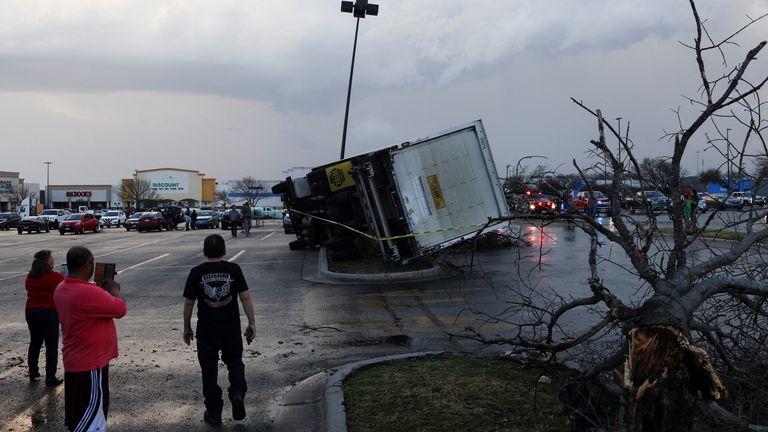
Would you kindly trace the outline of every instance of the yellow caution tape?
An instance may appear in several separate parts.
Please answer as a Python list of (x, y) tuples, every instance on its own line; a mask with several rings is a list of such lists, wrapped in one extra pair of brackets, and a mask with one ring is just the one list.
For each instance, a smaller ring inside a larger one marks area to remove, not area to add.
[(470, 228), (486, 226), (486, 223), (476, 224), (458, 227), (447, 228), (421, 232), (407, 234), (389, 237), (377, 237), (367, 233), (335, 221), (293, 209), (288, 209), (289, 212), (293, 212), (313, 218), (332, 224), (336, 225), (376, 241), (384, 241), (393, 240), (417, 236), (455, 230), (460, 230)]

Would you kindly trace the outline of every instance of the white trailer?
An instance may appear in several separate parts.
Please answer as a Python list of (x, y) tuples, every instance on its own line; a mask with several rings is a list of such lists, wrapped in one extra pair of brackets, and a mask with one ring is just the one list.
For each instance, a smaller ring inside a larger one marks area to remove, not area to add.
[(296, 179), (288, 178), (273, 188), (273, 193), (281, 193), (298, 239), (290, 247), (314, 246), (325, 243), (330, 253), (347, 259), (355, 257), (354, 249), (360, 249), (360, 237), (374, 241), (381, 255), (391, 260), (406, 262), (475, 235), (482, 229), (495, 230), (502, 221), (486, 226), (490, 218), (508, 217), (509, 212), (482, 122), (478, 120), (436, 134), (315, 168), (304, 177)]

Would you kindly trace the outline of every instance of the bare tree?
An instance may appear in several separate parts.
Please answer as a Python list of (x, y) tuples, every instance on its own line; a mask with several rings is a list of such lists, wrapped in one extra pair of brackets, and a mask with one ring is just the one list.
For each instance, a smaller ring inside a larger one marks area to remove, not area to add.
[(675, 179), (675, 175), (682, 176), (686, 175), (684, 171), (680, 171), (676, 172), (672, 165), (671, 161), (663, 158), (644, 158), (641, 162), (639, 167), (641, 175), (645, 180), (647, 187), (658, 190), (666, 194), (670, 193)]
[[(768, 428), (748, 424), (752, 419), (730, 413), (718, 401), (724, 400), (733, 376), (749, 377), (748, 371), (768, 371), (765, 343), (768, 339), (768, 279), (764, 240), (768, 238), (768, 228), (761, 222), (768, 212), (752, 210), (725, 217), (722, 212), (712, 212), (696, 231), (689, 229), (684, 201), (675, 198), (683, 195), (681, 160), (690, 142), (710, 130), (716, 138), (705, 140), (715, 145), (727, 141), (727, 148), (721, 153), (733, 172), (742, 173), (748, 158), (768, 155), (765, 133), (768, 122), (763, 118), (761, 92), (768, 78), (747, 79), (745, 74), (767, 43), (763, 41), (747, 52), (734, 67), (729, 65), (725, 51), (739, 46), (735, 41), (742, 31), (768, 15), (751, 19), (738, 31), (716, 41), (698, 14), (694, 0), (689, 1), (696, 27), (694, 42), (683, 46), (693, 50), (700, 78), (700, 99), (687, 99), (697, 110), (691, 123), (684, 126), (681, 113), (677, 112), (679, 129), (666, 135), (673, 149), (666, 165), (673, 204), (671, 234), (662, 233), (650, 208), (641, 216), (624, 215), (619, 194), (627, 176), (638, 180), (643, 191), (655, 186), (631, 149), (627, 135), (613, 128), (602, 112), (572, 98), (576, 104), (596, 119), (598, 135), (590, 142), (597, 161), (593, 167), (574, 166), (584, 179), (590, 171), (608, 165), (612, 171), (610, 191), (612, 223), (609, 227), (586, 215), (568, 215), (590, 238), (588, 294), (580, 298), (517, 288), (520, 300), (511, 301), (505, 311), (488, 318), (515, 325), (514, 334), (489, 336), (469, 327), (468, 336), (487, 344), (504, 344), (546, 355), (551, 359), (606, 338), (614, 338), (583, 378), (600, 379), (624, 401), (623, 427), (634, 432), (692, 430), (697, 409), (720, 420), (756, 431)], [(621, 247), (631, 265), (625, 269), (637, 277), (647, 290), (639, 301), (631, 304), (616, 295), (600, 276), (598, 269), (613, 259), (599, 254), (599, 236)], [(595, 321), (583, 331), (568, 329), (566, 315), (592, 313)], [(714, 229), (733, 233), (731, 244), (713, 243), (704, 236)], [(628, 166), (620, 162), (609, 145), (607, 137), (618, 142), (628, 160)], [(712, 74), (710, 55), (724, 68), (721, 73)]]
[(723, 178), (721, 172), (716, 168), (711, 168), (703, 171), (699, 174), (699, 181), (703, 183), (711, 183), (709, 182), (720, 183)]
[(23, 181), (20, 180), (18, 183), (11, 188), (10, 192), (14, 202), (17, 204), (19, 204), (28, 198), (33, 198), (35, 194), (28, 186), (24, 185)]
[(228, 192), (225, 190), (219, 190), (215, 192), (215, 200), (222, 203), (222, 206), (226, 207), (228, 204)]
[(157, 191), (153, 189), (149, 180), (139, 178), (135, 178), (124, 182), (120, 185), (116, 186), (113, 188), (116, 195), (120, 196), (122, 201), (128, 201), (133, 202), (136, 208), (141, 208), (142, 202), (156, 201), (159, 200), (159, 195)]
[(255, 206), (261, 198), (261, 192), (265, 189), (261, 180), (257, 180), (250, 176), (246, 176), (236, 182), (233, 188), (235, 192), (242, 194), (250, 206)]

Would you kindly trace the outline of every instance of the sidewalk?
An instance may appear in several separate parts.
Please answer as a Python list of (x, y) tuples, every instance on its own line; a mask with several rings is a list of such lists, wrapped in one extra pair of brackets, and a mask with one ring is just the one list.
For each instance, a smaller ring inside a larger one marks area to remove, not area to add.
[(273, 432), (347, 432), (346, 415), (342, 385), (343, 381), (348, 375), (361, 368), (379, 363), (404, 359), (444, 354), (443, 350), (400, 354), (374, 358), (344, 365), (318, 373), (301, 381), (284, 394), (278, 404), (278, 408), (273, 427)]
[[(319, 372), (297, 383), (280, 398), (273, 426), (274, 432), (346, 432), (346, 414), (344, 406), (344, 397), (341, 385), (346, 376), (358, 369), (376, 363), (422, 356), (441, 354), (443, 351), (431, 351), (400, 354), (374, 358), (344, 365)], [(312, 253), (307, 253), (302, 276), (306, 280), (329, 284), (360, 284), (428, 281), (460, 275), (460, 271), (437, 265), (429, 269), (409, 272), (368, 274), (345, 274), (329, 271), (325, 248), (318, 251), (316, 262)]]

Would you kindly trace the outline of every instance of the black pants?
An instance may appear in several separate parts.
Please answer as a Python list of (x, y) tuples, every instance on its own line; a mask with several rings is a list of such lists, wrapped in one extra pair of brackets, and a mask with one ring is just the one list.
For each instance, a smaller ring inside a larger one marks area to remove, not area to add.
[(247, 389), (242, 358), (243, 347), (239, 326), (238, 328), (224, 329), (219, 327), (214, 330), (208, 330), (201, 332), (198, 326), (197, 339), (197, 352), (202, 374), (204, 403), (209, 413), (220, 414), (223, 406), (222, 391), (217, 382), (219, 353), (221, 350), (221, 360), (227, 365), (229, 382), (228, 395), (230, 400), (237, 398), (244, 398)]
[(58, 357), (59, 321), (56, 309), (40, 308), (30, 308), (25, 311), (26, 320), (29, 328), (31, 338), (28, 351), (28, 364), (30, 376), (37, 376), (39, 372), (38, 362), (41, 348), (44, 341), (46, 349), (46, 379), (52, 379), (56, 376)]
[(238, 236), (237, 235), (237, 233), (239, 222), (235, 221), (230, 222), (231, 232), (234, 237)]

